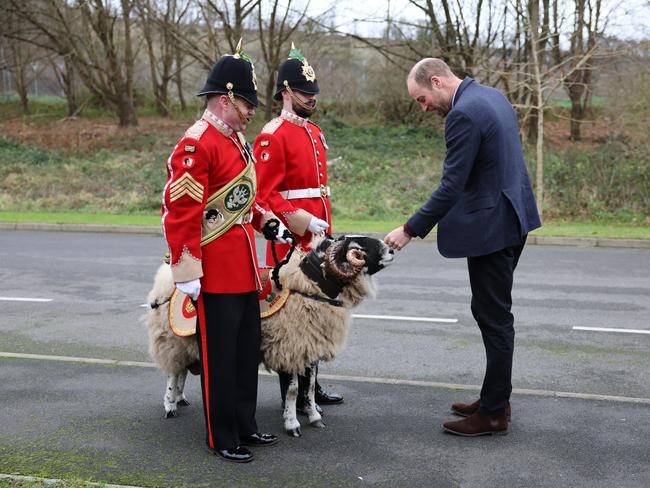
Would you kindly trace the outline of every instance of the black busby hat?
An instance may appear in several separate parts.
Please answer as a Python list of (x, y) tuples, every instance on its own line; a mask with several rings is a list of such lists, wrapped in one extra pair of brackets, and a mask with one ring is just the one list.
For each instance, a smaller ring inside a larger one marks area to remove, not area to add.
[(280, 101), (282, 98), (281, 92), (288, 87), (292, 89), (311, 94), (316, 94), (320, 93), (319, 87), (316, 78), (315, 72), (301, 53), (293, 44), (287, 60), (282, 63), (279, 69), (276, 85), (276, 92), (273, 99)]
[(242, 98), (256, 107), (260, 104), (257, 95), (257, 81), (253, 63), (250, 57), (241, 51), (242, 42), (240, 39), (234, 55), (225, 55), (216, 63), (207, 79), (206, 83), (196, 96), (212, 94), (232, 94)]

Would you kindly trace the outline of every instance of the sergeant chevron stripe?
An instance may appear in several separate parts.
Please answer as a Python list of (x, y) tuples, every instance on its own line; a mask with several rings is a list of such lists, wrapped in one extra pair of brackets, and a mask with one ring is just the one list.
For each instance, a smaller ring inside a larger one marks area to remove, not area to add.
[(202, 202), (203, 196), (204, 186), (195, 180), (190, 174), (186, 172), (170, 186), (170, 203), (180, 198), (186, 194), (193, 199), (200, 203)]

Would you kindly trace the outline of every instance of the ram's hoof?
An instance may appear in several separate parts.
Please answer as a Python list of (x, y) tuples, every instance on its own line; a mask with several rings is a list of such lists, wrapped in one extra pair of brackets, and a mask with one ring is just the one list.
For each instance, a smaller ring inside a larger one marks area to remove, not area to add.
[(291, 429), (287, 429), (286, 431), (287, 435), (294, 437), (300, 437), (301, 435), (301, 430), (298, 426), (298, 428)]
[(172, 418), (177, 416), (177, 411), (175, 410), (169, 410), (171, 411), (166, 411), (165, 419), (166, 418)]
[(309, 424), (313, 427), (320, 428), (325, 428), (326, 426), (326, 424), (320, 419), (314, 421)]
[(190, 404), (187, 400), (183, 398), (183, 399), (177, 401), (177, 405), (180, 406), (189, 406)]

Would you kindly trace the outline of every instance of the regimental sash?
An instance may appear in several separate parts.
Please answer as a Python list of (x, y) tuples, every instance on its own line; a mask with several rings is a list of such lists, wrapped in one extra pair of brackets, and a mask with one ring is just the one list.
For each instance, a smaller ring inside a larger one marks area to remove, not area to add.
[(250, 159), (243, 171), (227, 184), (208, 198), (203, 214), (201, 246), (208, 244), (221, 236), (230, 229), (233, 225), (250, 222), (250, 211), (255, 199), (257, 185), (254, 164)]

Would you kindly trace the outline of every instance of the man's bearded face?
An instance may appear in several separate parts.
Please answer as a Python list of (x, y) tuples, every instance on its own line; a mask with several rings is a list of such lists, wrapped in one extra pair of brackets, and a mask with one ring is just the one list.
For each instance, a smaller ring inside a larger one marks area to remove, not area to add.
[(292, 98), (292, 108), (295, 114), (299, 116), (299, 117), (308, 118), (316, 111), (317, 104), (316, 95), (314, 94), (309, 94), (301, 92), (294, 91), (294, 95), (299, 98), (301, 102), (302, 102), (309, 107), (309, 109), (305, 108), (297, 103)]

